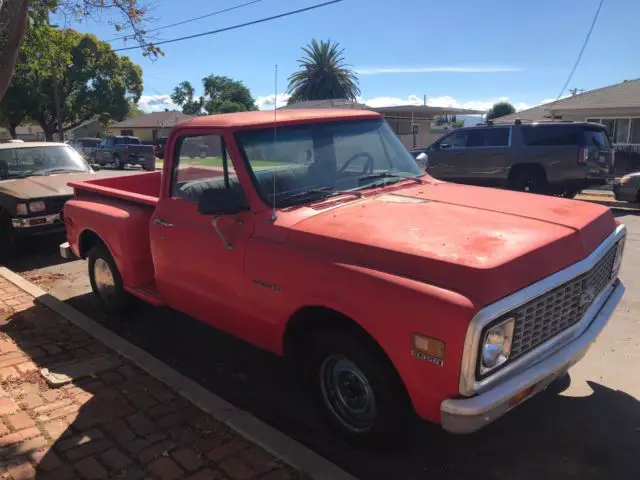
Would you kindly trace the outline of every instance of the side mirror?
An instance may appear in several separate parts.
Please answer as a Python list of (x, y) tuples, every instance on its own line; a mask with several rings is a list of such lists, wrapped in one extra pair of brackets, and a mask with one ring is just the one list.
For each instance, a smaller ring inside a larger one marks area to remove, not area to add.
[(233, 215), (249, 209), (243, 194), (237, 188), (214, 188), (205, 190), (202, 195), (198, 205), (198, 210), (200, 214), (207, 215)]
[(416, 161), (422, 166), (422, 168), (426, 169), (428, 165), (428, 156), (426, 153), (422, 152), (416, 157)]

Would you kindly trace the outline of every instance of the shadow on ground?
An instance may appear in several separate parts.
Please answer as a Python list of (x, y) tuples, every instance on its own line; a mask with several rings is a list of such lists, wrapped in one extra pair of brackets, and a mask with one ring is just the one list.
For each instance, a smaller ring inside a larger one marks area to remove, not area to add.
[(322, 425), (308, 398), (300, 393), (283, 361), (246, 343), (169, 309), (158, 309), (142, 304), (135, 305), (125, 322), (96, 314), (97, 306), (92, 295), (82, 295), (69, 300), (70, 304), (96, 318), (117, 333), (239, 407), (248, 411), (293, 437), (361, 479), (401, 479), (448, 478), (535, 479), (561, 479), (640, 478), (640, 402), (624, 392), (613, 390), (594, 382), (588, 383), (593, 392), (589, 396), (577, 398), (560, 395), (570, 382), (568, 375), (485, 430), (467, 436), (453, 436), (425, 423), (419, 430), (418, 438), (397, 451), (373, 454), (354, 449), (338, 439)]
[[(0, 477), (5, 478), (5, 467), (11, 479), (35, 478), (39, 480), (89, 478), (148, 479), (183, 479), (197, 473), (201, 479), (275, 478), (289, 480), (308, 477), (299, 475), (258, 447), (244, 441), (224, 424), (219, 423), (161, 383), (105, 347), (83, 331), (40, 304), (36, 304), (28, 309), (7, 315), (7, 311), (0, 311), (0, 341), (6, 336), (31, 357), (36, 367), (18, 377), (10, 377), (2, 382), (0, 393), (6, 392), (31, 419), (23, 417), (18, 427), (15, 412), (9, 412), (6, 419), (15, 431), (25, 432), (23, 441), (10, 443), (7, 436), (0, 436)], [(119, 363), (108, 370), (79, 378), (72, 383), (57, 387), (48, 385), (38, 370), (45, 368), (54, 373), (69, 372), (68, 363), (85, 364), (97, 355), (108, 355)], [(3, 359), (20, 355), (19, 351), (7, 354), (5, 349)], [(7, 398), (0, 398), (0, 406), (7, 409)], [(52, 441), (51, 449), (43, 447)], [(23, 362), (19, 370), (27, 370)]]
[(64, 264), (68, 261), (60, 257), (59, 249), (59, 245), (67, 240), (64, 233), (20, 239), (5, 266), (16, 272), (21, 272)]

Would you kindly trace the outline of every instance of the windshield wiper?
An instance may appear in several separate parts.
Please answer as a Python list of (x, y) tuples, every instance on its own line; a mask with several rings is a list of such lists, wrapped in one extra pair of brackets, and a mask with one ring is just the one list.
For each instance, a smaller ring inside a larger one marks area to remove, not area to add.
[(55, 168), (51, 169), (48, 169), (38, 172), (39, 175), (48, 175), (56, 173), (83, 173), (83, 171), (75, 169), (63, 168)]
[[(358, 178), (358, 182), (365, 180), (372, 180), (389, 178), (400, 179), (413, 180), (417, 183), (422, 183), (421, 176), (416, 176), (404, 175), (399, 173), (393, 172), (379, 172), (381, 173), (372, 174), (364, 176)], [(368, 186), (374, 186), (375, 184), (367, 185)]]
[(301, 192), (293, 193), (283, 196), (278, 200), (281, 202), (289, 202), (292, 200), (298, 200), (305, 201), (311, 199), (308, 197), (321, 196), (318, 198), (324, 198), (344, 194), (350, 194), (359, 198), (363, 195), (360, 191), (344, 190), (335, 190), (334, 187), (327, 186), (325, 187), (321, 187), (309, 189)]

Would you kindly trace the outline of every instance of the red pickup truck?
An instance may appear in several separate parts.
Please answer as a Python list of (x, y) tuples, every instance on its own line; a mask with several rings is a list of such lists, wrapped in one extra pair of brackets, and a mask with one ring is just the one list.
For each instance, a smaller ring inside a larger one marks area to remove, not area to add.
[(435, 180), (423, 172), (380, 115), (371, 111), (319, 109), (240, 113), (201, 117), (179, 124), (169, 136), (164, 171), (73, 183), (75, 195), (64, 207), (68, 243), (61, 245), (61, 255), (87, 258), (92, 289), (107, 310), (124, 311), (131, 295), (154, 305), (167, 305), (272, 352), (289, 357), (302, 372), (328, 421), (350, 440), (366, 444), (394, 438), (417, 415), (458, 433), (474, 432), (543, 389), (582, 358), (608, 320), (625, 290), (618, 277), (626, 231), (606, 207), (571, 200), (454, 184)]

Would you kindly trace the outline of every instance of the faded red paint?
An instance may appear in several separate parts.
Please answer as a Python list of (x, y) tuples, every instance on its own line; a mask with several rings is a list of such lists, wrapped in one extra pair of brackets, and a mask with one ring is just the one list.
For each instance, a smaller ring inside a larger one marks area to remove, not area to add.
[[(197, 118), (180, 124), (168, 139), (164, 172), (74, 183), (76, 198), (67, 203), (68, 239), (76, 253), (81, 253), (81, 235), (88, 230), (100, 236), (113, 254), (128, 290), (148, 301), (148, 286), (157, 290), (166, 304), (278, 354), (283, 354), (283, 335), (291, 315), (305, 306), (322, 306), (339, 311), (361, 325), (382, 347), (402, 378), (418, 415), (438, 423), (440, 402), (457, 395), (463, 342), (469, 321), (480, 308), (586, 257), (617, 225), (607, 208), (563, 199), (450, 184), (428, 178), (422, 185), (409, 181), (365, 192), (361, 199), (346, 196), (277, 211), (277, 220), (254, 190), (233, 135), (234, 131), (274, 124), (273, 111)], [(237, 174), (249, 202), (250, 211), (220, 218), (219, 227), (234, 249), (226, 249), (212, 228), (212, 219), (198, 213), (196, 204), (169, 197), (172, 153), (179, 135), (223, 134)], [(294, 110), (277, 112), (277, 125), (286, 124), (380, 118), (377, 113), (354, 110)], [(411, 336), (414, 331), (440, 339), (446, 343), (446, 358), (443, 368), (411, 357)], [(173, 228), (161, 228), (152, 221), (159, 217), (174, 224)], [(280, 287), (279, 294), (255, 283), (256, 279)]]

